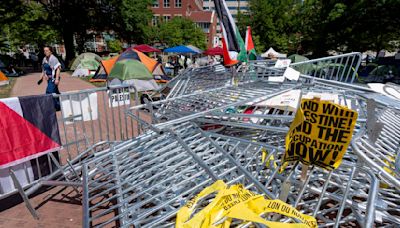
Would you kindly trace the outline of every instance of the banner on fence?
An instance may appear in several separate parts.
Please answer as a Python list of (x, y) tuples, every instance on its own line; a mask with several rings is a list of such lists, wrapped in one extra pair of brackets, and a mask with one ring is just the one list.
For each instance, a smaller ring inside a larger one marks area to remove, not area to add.
[(300, 107), (296, 113), (295, 118), (286, 137), (286, 151), (283, 158), (283, 162), (294, 161), (299, 161), (306, 165), (315, 165), (330, 170), (335, 169), (339, 166), (351, 140), (358, 115), (358, 113), (346, 107), (327, 101), (323, 101), (315, 99), (302, 99)]

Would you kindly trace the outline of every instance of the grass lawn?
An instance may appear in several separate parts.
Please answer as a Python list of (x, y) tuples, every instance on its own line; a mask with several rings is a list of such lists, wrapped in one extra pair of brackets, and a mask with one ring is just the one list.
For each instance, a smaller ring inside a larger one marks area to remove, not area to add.
[(16, 81), (16, 78), (14, 78), (10, 77), (9, 80), (9, 84), (7, 85), (0, 86), (0, 99), (2, 98), (6, 98), (10, 97), (10, 94), (13, 87)]
[(92, 82), (88, 81), (91, 79), (91, 76), (87, 77), (79, 77), (79, 79), (80, 79), (87, 82), (92, 84), (97, 87), (104, 87), (106, 86), (106, 82)]

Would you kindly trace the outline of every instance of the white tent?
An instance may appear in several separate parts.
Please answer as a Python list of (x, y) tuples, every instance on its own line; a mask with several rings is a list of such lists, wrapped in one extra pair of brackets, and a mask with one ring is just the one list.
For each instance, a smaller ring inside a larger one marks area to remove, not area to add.
[(261, 55), (261, 57), (266, 58), (268, 58), (270, 54), (276, 57), (277, 58), (286, 58), (287, 56), (287, 54), (283, 54), (276, 51), (272, 48), (272, 47), (267, 50), (269, 51), (267, 51)]

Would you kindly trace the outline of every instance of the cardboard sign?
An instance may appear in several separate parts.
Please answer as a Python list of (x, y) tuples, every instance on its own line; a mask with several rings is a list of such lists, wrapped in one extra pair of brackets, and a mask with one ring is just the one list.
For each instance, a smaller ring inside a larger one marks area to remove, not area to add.
[(290, 67), (286, 67), (288, 68), (286, 69), (283, 76), (288, 79), (291, 80), (298, 81), (300, 76), (300, 72)]
[(112, 90), (108, 92), (110, 97), (109, 102), (109, 107), (115, 107), (127, 105), (130, 105), (130, 95), (129, 88), (121, 88), (117, 89), (112, 89)]
[(284, 68), (289, 66), (291, 62), (291, 59), (278, 59), (276, 62), (274, 67), (279, 68)]
[(341, 161), (348, 147), (351, 140), (358, 115), (358, 113), (346, 107), (328, 101), (324, 101), (313, 99), (302, 99), (300, 107), (296, 113), (295, 118), (286, 137), (286, 150), (283, 159), (284, 162), (293, 161), (299, 161), (306, 165), (315, 165), (330, 170), (336, 169), (341, 163)]

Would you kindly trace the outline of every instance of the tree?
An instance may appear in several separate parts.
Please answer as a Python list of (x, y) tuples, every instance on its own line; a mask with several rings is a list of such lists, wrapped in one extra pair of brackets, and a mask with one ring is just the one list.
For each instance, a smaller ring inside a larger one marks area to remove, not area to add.
[(58, 30), (62, 36), (66, 51), (66, 58), (67, 62), (75, 57), (74, 35), (76, 39), (78, 52), (82, 52), (86, 41), (93, 38), (88, 35), (88, 31), (97, 32), (107, 30), (114, 30), (122, 38), (130, 42), (143, 42), (147, 38), (146, 28), (151, 18), (151, 11), (149, 10), (150, 0), (113, 0), (109, 1), (103, 0), (42, 0), (41, 2), (51, 17), (52, 26)]
[(144, 43), (148, 41), (150, 30), (149, 26), (152, 18), (152, 12), (150, 8), (153, 1), (151, 0), (120, 0), (116, 6), (118, 14), (114, 17), (117, 19), (115, 24), (116, 26), (115, 28), (119, 34), (119, 36), (129, 42)]
[(400, 18), (397, 11), (400, 7), (400, 1), (396, 0), (362, 0), (356, 1), (334, 0), (315, 0), (295, 1), (284, 0), (280, 1), (268, 0), (250, 0), (250, 10), (249, 14), (239, 18), (239, 26), (244, 26), (240, 23), (246, 23), (251, 25), (255, 34), (260, 36), (260, 39), (265, 46), (271, 46), (281, 51), (292, 53), (302, 49), (306, 52), (312, 52), (315, 57), (326, 56), (328, 50), (335, 50), (341, 52), (361, 51), (372, 50), (378, 51), (382, 49), (393, 49), (399, 40), (400, 30)]
[(117, 52), (121, 50), (122, 50), (122, 45), (121, 41), (117, 40), (111, 40), (107, 42), (107, 46), (108, 46), (110, 52)]
[(197, 27), (195, 23), (188, 19), (178, 17), (174, 17), (173, 19), (167, 22), (161, 23), (156, 27), (153, 28), (152, 39), (168, 45), (168, 46), (185, 45), (191, 44), (200, 48), (203, 49), (206, 47), (206, 39), (205, 35), (201, 29)]
[(21, 46), (28, 44), (36, 44), (37, 46), (41, 46), (46, 43), (51, 43), (59, 41), (59, 33), (46, 23), (48, 16), (42, 5), (36, 2), (31, 1), (29, 2), (21, 2), (12, 4), (13, 8), (6, 9), (1, 7), (0, 8), (5, 10), (5, 15), (0, 22), (3, 40), (3, 49), (7, 48), (8, 50), (15, 51)]
[[(294, 27), (294, 13), (297, 4), (293, 4), (293, 0), (283, 0), (279, 1), (271, 0), (249, 0), (249, 6), (250, 10), (249, 14), (240, 18), (250, 18), (250, 24), (252, 27), (255, 35), (259, 36), (264, 46), (268, 47), (270, 46), (282, 52), (294, 51), (291, 49), (296, 49), (295, 45), (289, 45), (294, 42), (293, 38), (293, 34), (295, 34)], [(243, 22), (239, 22), (240, 25)]]

